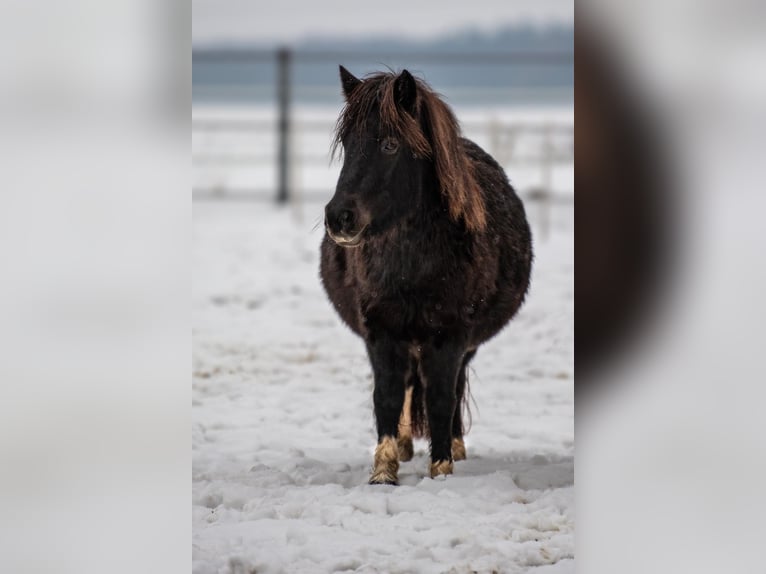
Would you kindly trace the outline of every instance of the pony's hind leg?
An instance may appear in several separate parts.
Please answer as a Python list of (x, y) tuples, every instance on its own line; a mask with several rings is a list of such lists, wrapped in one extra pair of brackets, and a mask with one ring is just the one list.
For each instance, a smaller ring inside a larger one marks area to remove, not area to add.
[(414, 426), (413, 413), (413, 399), (415, 387), (420, 387), (420, 382), (418, 372), (417, 356), (410, 347), (409, 365), (405, 377), (405, 390), (404, 401), (398, 425), (397, 443), (400, 461), (410, 461), (413, 457), (414, 453), (413, 442)]
[(476, 353), (475, 348), (466, 354), (463, 360), (462, 365), (459, 371), (456, 387), (456, 402), (452, 425), (452, 441), (451, 446), (453, 461), (466, 460), (466, 450), (463, 438), (465, 431), (462, 414), (467, 382), (468, 372), (467, 374), (468, 365)]
[(413, 387), (409, 385), (405, 390), (404, 402), (399, 421), (397, 441), (399, 460), (405, 462), (411, 460), (414, 454), (412, 431), (412, 420), (411, 415)]

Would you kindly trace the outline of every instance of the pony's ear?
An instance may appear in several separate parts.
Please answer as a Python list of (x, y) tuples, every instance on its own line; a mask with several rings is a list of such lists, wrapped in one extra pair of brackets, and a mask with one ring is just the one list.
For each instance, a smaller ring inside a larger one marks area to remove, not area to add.
[(394, 92), (397, 105), (402, 109), (410, 113), (414, 113), (417, 93), (417, 85), (414, 77), (405, 69), (401, 73), (396, 79), (394, 83)]
[(349, 72), (344, 66), (341, 65), (339, 66), (341, 82), (345, 98), (349, 99), (354, 90), (362, 83), (362, 81)]

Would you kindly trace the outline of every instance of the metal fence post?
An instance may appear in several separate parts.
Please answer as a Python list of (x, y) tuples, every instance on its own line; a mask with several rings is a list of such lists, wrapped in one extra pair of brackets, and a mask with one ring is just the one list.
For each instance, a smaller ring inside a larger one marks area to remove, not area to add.
[(277, 135), (277, 203), (284, 203), (288, 201), (289, 173), (289, 141), (290, 127), (289, 123), (290, 89), (290, 67), (291, 53), (288, 48), (279, 48), (276, 54), (277, 62), (277, 100), (278, 112)]

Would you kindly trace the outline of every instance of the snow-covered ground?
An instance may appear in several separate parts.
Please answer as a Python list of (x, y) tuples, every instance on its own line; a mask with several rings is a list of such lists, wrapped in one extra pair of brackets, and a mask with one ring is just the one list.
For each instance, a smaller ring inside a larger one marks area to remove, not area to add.
[(456, 463), (453, 476), (428, 479), (427, 443), (416, 441), (416, 456), (400, 468), (400, 487), (366, 485), (375, 441), (370, 370), (362, 342), (341, 323), (329, 304), (318, 280), (321, 202), (280, 209), (268, 203), (203, 203), (193, 205), (193, 569), (195, 573), (405, 572), (418, 573), (519, 572), (552, 573), (574, 572), (573, 411), (573, 267), (572, 208), (554, 208), (552, 231), (547, 240), (537, 239), (532, 288), (523, 310), (501, 334), (478, 350), (471, 376), (473, 426), (466, 439), (469, 459)]

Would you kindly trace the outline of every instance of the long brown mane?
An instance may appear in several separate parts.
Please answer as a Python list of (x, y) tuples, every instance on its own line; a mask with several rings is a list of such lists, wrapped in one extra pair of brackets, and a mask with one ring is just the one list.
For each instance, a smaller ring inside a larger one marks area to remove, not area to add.
[[(379, 129), (381, 133), (394, 135), (402, 141), (419, 157), (430, 159), (451, 219), (456, 222), (463, 220), (467, 229), (472, 232), (482, 232), (486, 227), (486, 215), (482, 192), (475, 178), (473, 165), (461, 146), (459, 123), (450, 109), (422, 80), (416, 78), (417, 93), (412, 114), (397, 104), (395, 93), (396, 73), (381, 72), (367, 76), (350, 95), (337, 123), (332, 149), (334, 155), (341, 146), (342, 140), (352, 133), (363, 134), (370, 129)], [(376, 107), (379, 113), (381, 127), (366, 125)]]

